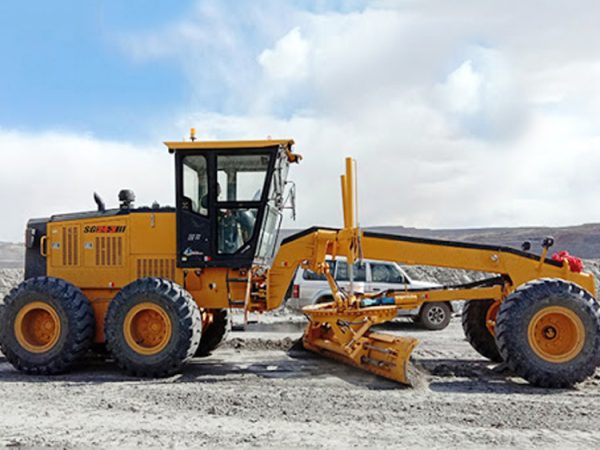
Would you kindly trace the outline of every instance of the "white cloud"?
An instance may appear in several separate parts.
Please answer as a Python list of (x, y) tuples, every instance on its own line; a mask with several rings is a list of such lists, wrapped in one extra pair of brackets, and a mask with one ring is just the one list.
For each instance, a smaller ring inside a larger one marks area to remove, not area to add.
[(273, 49), (266, 49), (258, 56), (258, 61), (264, 69), (266, 74), (270, 78), (275, 79), (296, 80), (304, 78), (308, 72), (308, 57), (309, 45), (303, 38), (299, 28), (294, 28), (277, 42)]
[(98, 140), (92, 137), (52, 132), (30, 134), (0, 129), (0, 146), (3, 150), (3, 162), (0, 166), (0, 203), (4, 207), (0, 227), (0, 240), (22, 241), (26, 223), (29, 218), (41, 217), (68, 212), (94, 210), (93, 192), (98, 192), (104, 199), (108, 207), (114, 207), (118, 204), (117, 195), (120, 189), (127, 188), (135, 190), (138, 199), (137, 204), (150, 204), (155, 200), (163, 204), (173, 204), (174, 193), (173, 180), (173, 162), (165, 147), (157, 142), (155, 147), (140, 147), (122, 143)]
[[(378, 1), (359, 11), (309, 13), (292, 9), (288, 1), (246, 2), (234, 16), (218, 2), (203, 2), (186, 18), (143, 33), (129, 33), (120, 37), (120, 43), (132, 60), (145, 63), (167, 58), (185, 73), (192, 91), (214, 93), (214, 103), (192, 100), (165, 130), (182, 137), (190, 126), (198, 128), (201, 138), (239, 138), (294, 137), (306, 159), (291, 172), (298, 183), (299, 226), (338, 225), (341, 221), (338, 174), (343, 170), (343, 156), (351, 155), (358, 159), (361, 221), (364, 225), (397, 224), (426, 227), (450, 227), (543, 224), (555, 225), (599, 221), (600, 215), (594, 208), (600, 185), (600, 82), (598, 2), (587, 1), (575, 8), (556, 2), (423, 1), (416, 2)], [(4, 131), (0, 136), (1, 146), (20, 150), (11, 165), (31, 164), (35, 169), (22, 179), (0, 180), (4, 200), (16, 208), (30, 208), (19, 213), (18, 222), (3, 226), (13, 237), (27, 216), (88, 207), (93, 189), (114, 194), (132, 178), (118, 163), (122, 156), (135, 171), (140, 160), (137, 191), (146, 201), (171, 199), (172, 173), (159, 149), (149, 153), (138, 147), (61, 134), (39, 139)], [(79, 175), (74, 175), (47, 158), (42, 150), (51, 142), (54, 153)], [(77, 197), (61, 196), (63, 178)], [(85, 161), (91, 169), (85, 173), (77, 170)], [(5, 162), (1, 175), (13, 176)], [(143, 182), (145, 172), (152, 173), (152, 182)], [(160, 179), (165, 184), (159, 189), (153, 182)], [(45, 174), (46, 166), (59, 174)]]
[(444, 103), (450, 112), (461, 114), (473, 114), (479, 112), (481, 108), (481, 90), (483, 82), (483, 78), (482, 74), (475, 71), (471, 60), (467, 60), (461, 64), (458, 68), (449, 74), (446, 80), (440, 87), (440, 94)]
[(521, 132), (526, 127), (527, 116), (525, 102), (511, 70), (501, 53), (497, 50), (476, 46), (465, 51), (470, 56), (460, 66), (447, 75), (446, 79), (435, 87), (434, 91), (440, 99), (439, 108), (446, 112), (447, 120), (460, 127), (462, 132), (481, 138), (496, 139), (509, 138)]
[[(599, 111), (600, 101), (593, 78), (600, 61), (592, 45), (583, 52), (571, 33), (579, 28), (571, 10), (566, 19), (559, 8), (535, 18), (536, 28), (532, 28), (527, 11), (516, 3), (508, 5), (470, 3), (456, 10), (442, 2), (394, 3), (385, 7), (344, 14), (304, 14), (291, 27), (287, 37), (300, 28), (302, 40), (308, 45), (302, 86), (289, 79), (286, 85), (270, 83), (268, 74), (256, 83), (253, 95), (264, 103), (259, 113), (224, 115), (205, 112), (182, 115), (181, 122), (200, 122), (210, 137), (236, 137), (293, 136), (306, 159), (293, 173), (299, 185), (299, 226), (341, 223), (337, 175), (343, 168), (343, 156), (350, 154), (359, 160), (362, 223), (367, 224), (402, 224), (416, 226), (443, 227), (577, 223), (598, 220), (600, 216), (585, 205), (594, 203), (593, 193), (600, 185), (593, 175), (600, 167), (600, 156), (596, 156), (600, 129), (595, 115), (586, 112)], [(273, 56), (281, 46), (280, 38), (261, 52)], [(584, 35), (589, 36), (593, 25), (581, 13)], [(292, 105), (287, 114), (268, 113), (281, 105)], [(299, 109), (294, 107), (300, 97), (304, 100)]]

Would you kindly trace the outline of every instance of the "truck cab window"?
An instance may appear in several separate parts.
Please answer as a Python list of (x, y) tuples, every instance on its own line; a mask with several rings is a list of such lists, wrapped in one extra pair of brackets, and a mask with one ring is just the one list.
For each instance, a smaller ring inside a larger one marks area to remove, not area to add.
[(372, 282), (392, 283), (397, 284), (401, 284), (406, 283), (406, 280), (402, 273), (395, 267), (393, 265), (385, 264), (377, 264), (371, 263), (371, 274)]
[[(354, 281), (361, 282), (366, 282), (366, 264), (363, 262), (355, 262), (353, 268)], [(337, 270), (335, 278), (338, 281), (349, 281), (348, 266), (346, 261), (339, 261), (337, 265)]]

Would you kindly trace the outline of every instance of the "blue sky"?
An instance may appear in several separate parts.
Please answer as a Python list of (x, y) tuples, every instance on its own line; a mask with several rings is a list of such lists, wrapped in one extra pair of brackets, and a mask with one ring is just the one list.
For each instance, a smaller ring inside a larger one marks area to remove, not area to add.
[[(143, 131), (139, 111), (170, 111), (185, 101), (185, 80), (180, 71), (165, 61), (148, 64), (133, 64), (119, 48), (115, 36), (124, 31), (152, 29), (183, 14), (181, 9), (173, 9), (172, 2), (162, 1), (152, 2), (152, 8), (144, 1), (115, 1), (77, 2), (61, 0), (49, 2), (5, 2), (0, 8), (0, 47), (5, 63), (0, 75), (0, 123), (5, 127), (32, 130), (54, 128), (93, 133), (102, 136), (133, 138)], [(190, 7), (190, 2), (178, 2), (184, 10)]]
[(337, 175), (343, 168), (343, 157), (350, 155), (358, 160), (362, 224), (367, 225), (400, 225), (437, 228), (573, 224), (599, 221), (600, 215), (593, 207), (600, 187), (600, 56), (600, 4), (591, 0), (581, 0), (576, 8), (559, 0), (494, 2), (430, 0), (294, 0), (84, 1), (3, 2), (0, 8), (0, 145), (4, 158), (0, 170), (0, 205), (11, 212), (0, 223), (0, 240), (20, 240), (27, 218), (92, 208), (91, 193), (98, 190), (113, 205), (119, 188), (134, 188), (141, 203), (173, 204), (172, 162), (160, 142), (185, 138), (190, 127), (197, 127), (200, 139), (292, 137), (306, 159), (291, 173), (298, 186), (298, 221), (285, 226), (338, 225), (341, 217)]
[[(5, 2), (0, 7), (0, 49), (5, 63), (0, 75), (0, 123), (1, 127), (26, 130), (58, 129), (89, 133), (102, 137), (130, 140), (144, 138), (150, 116), (162, 118), (186, 108), (198, 107), (208, 111), (241, 113), (244, 108), (228, 101), (227, 85), (218, 77), (211, 74), (211, 67), (219, 58), (219, 46), (200, 49), (189, 58), (207, 57), (203, 64), (206, 75), (202, 83), (192, 83), (174, 57), (167, 56), (150, 60), (135, 61), (124, 51), (120, 42), (124, 36), (137, 33), (145, 34), (162, 29), (165, 25), (192, 17), (199, 2), (186, 0), (178, 1), (107, 0), (76, 2), (67, 0), (39, 1), (29, 2)], [(269, 30), (261, 30), (243, 17), (248, 5), (238, 1), (230, 0), (218, 2), (203, 2), (207, 5), (219, 5), (219, 13), (227, 17), (246, 46), (242, 52), (252, 60), (268, 43)], [(336, 11), (347, 12), (364, 7), (364, 1), (295, 1), (284, 7), (276, 5), (282, 2), (262, 2), (282, 11), (294, 10), (321, 13)], [(248, 71), (251, 78), (258, 68), (249, 63)], [(198, 26), (204, 26), (210, 19), (197, 20)], [(275, 21), (286, 22), (285, 17), (272, 17)], [(290, 108), (286, 107), (280, 112), (289, 114)]]

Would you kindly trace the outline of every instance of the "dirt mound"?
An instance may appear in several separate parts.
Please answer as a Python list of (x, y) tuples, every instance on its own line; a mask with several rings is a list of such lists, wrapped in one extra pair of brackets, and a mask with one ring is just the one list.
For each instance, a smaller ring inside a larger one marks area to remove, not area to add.
[(22, 268), (24, 263), (24, 257), (25, 249), (23, 244), (10, 243), (4, 242), (0, 242), (0, 269), (15, 269)]
[(249, 339), (235, 338), (225, 341), (220, 348), (228, 348), (238, 350), (250, 351), (273, 350), (279, 350), (288, 351), (296, 345), (298, 339), (293, 339), (289, 337), (284, 337), (286, 338), (278, 339), (251, 338)]

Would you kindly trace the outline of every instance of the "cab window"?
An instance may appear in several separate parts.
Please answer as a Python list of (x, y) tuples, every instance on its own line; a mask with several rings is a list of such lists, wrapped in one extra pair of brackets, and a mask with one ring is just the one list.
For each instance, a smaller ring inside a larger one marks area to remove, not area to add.
[(258, 213), (258, 209), (250, 208), (222, 208), (218, 210), (217, 222), (218, 228), (218, 250), (219, 254), (231, 254), (235, 253), (243, 247), (252, 238), (256, 224), (256, 218)]
[(230, 202), (234, 201), (243, 202), (260, 201), (265, 182), (270, 157), (266, 155), (225, 155), (217, 157), (217, 179), (220, 191), (217, 200), (224, 202)]
[(206, 158), (203, 156), (196, 155), (192, 156), (186, 156), (183, 160), (183, 188), (182, 209), (194, 212), (205, 216), (208, 215), (208, 189), (207, 166)]
[(372, 282), (376, 283), (380, 283), (403, 284), (407, 282), (403, 274), (394, 265), (386, 264), (371, 263), (371, 276)]

